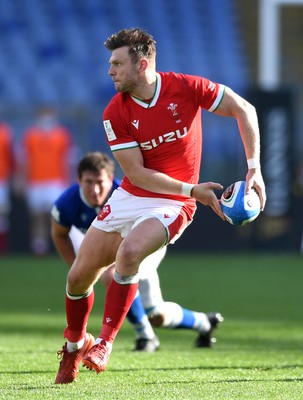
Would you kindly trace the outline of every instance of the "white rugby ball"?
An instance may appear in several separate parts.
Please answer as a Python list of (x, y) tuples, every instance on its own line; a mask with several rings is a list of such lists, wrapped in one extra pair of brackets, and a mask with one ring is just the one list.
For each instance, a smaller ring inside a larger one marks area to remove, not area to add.
[(245, 195), (245, 181), (237, 181), (229, 186), (223, 193), (221, 197), (221, 207), (226, 219), (230, 224), (243, 226), (244, 225), (251, 222), (257, 218), (260, 213), (260, 199), (255, 189), (251, 189), (249, 193)]

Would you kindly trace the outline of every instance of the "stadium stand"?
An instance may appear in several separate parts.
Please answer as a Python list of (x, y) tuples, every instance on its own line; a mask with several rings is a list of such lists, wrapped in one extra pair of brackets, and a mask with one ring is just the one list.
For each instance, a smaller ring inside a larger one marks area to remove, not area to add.
[[(96, 120), (97, 124), (91, 128), (89, 119), (93, 120), (96, 106), (100, 112), (114, 91), (111, 80), (107, 77), (108, 65), (108, 53), (103, 46), (104, 40), (112, 33), (124, 27), (140, 26), (153, 34), (157, 42), (158, 60), (157, 70), (167, 71), (171, 70), (206, 76), (215, 81), (223, 82), (242, 94), (249, 84), (249, 71), (242, 45), (241, 34), (238, 30), (237, 11), (234, 1), (216, 0), (211, 1), (191, 0), (166, 1), (160, 0), (147, 1), (127, 0), (54, 0), (50, 1), (32, 0), (1, 1), (0, 26), (0, 102), (4, 107), (16, 110), (17, 117), (14, 121), (16, 133), (21, 132), (26, 116), (25, 105), (35, 107), (44, 102), (60, 108), (62, 115), (68, 107), (78, 108), (70, 122), (76, 124), (82, 130), (76, 139), (79, 144), (89, 143), (83, 150), (87, 150), (96, 143), (100, 143), (100, 115)], [(208, 136), (204, 141), (206, 149), (204, 161), (210, 155), (209, 162), (219, 169), (226, 155), (238, 155), (238, 136), (233, 122), (205, 115), (204, 124), (207, 128)], [(222, 130), (225, 134), (222, 141)]]
[(123, 27), (140, 26), (152, 32), (158, 43), (158, 69), (182, 71), (194, 74), (202, 74), (214, 80), (224, 82), (240, 91), (246, 88), (248, 77), (248, 70), (237, 27), (235, 7), (233, 1), (218, 0), (207, 2), (196, 0), (165, 1), (159, 0), (140, 2), (136, 0), (85, 0), (54, 0), (50, 1), (32, 0), (20, 1), (1, 1), (0, 26), (0, 49), (1, 53), (0, 68), (0, 97), (11, 104), (26, 102), (38, 103), (43, 102), (87, 104), (94, 103), (105, 93), (109, 93), (111, 83), (106, 76), (108, 64), (107, 55), (103, 48), (103, 42), (110, 33)]

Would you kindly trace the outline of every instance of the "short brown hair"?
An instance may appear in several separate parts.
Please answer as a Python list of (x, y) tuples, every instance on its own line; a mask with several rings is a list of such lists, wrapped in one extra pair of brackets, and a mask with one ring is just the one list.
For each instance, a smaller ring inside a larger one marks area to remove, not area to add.
[(132, 29), (123, 29), (111, 35), (104, 43), (105, 47), (109, 50), (112, 51), (118, 48), (125, 46), (129, 47), (129, 54), (133, 62), (133, 63), (137, 63), (141, 58), (145, 57), (149, 59), (155, 57), (156, 53), (156, 43), (152, 36), (145, 31), (139, 28), (134, 28)]
[(77, 173), (80, 180), (84, 171), (90, 171), (96, 174), (99, 174), (101, 170), (105, 169), (109, 176), (114, 177), (115, 166), (114, 161), (106, 154), (97, 151), (95, 152), (90, 152), (85, 155), (80, 161), (78, 165)]

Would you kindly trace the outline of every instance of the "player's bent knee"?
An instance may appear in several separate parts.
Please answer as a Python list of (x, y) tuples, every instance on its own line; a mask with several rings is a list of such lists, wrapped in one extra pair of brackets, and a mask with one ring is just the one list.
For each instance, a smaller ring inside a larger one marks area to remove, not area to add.
[(142, 252), (142, 247), (136, 243), (124, 240), (120, 246), (120, 247), (117, 254), (118, 254), (120, 259), (122, 259), (124, 263), (129, 264), (136, 264), (141, 262), (143, 257)]
[(81, 275), (76, 272), (77, 271), (70, 270), (67, 277), (67, 288), (70, 293), (75, 293), (80, 294), (85, 293), (90, 285), (84, 281), (83, 276), (81, 279)]

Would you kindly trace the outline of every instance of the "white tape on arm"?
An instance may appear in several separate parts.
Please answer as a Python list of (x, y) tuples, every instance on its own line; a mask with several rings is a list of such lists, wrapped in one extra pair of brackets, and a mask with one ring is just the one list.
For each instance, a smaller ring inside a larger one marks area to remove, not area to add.
[(248, 170), (249, 169), (260, 168), (260, 160), (257, 158), (250, 158), (252, 159), (247, 159)]
[(181, 189), (181, 194), (188, 197), (191, 197), (191, 192), (194, 186), (195, 186), (194, 184), (184, 183), (183, 182)]

